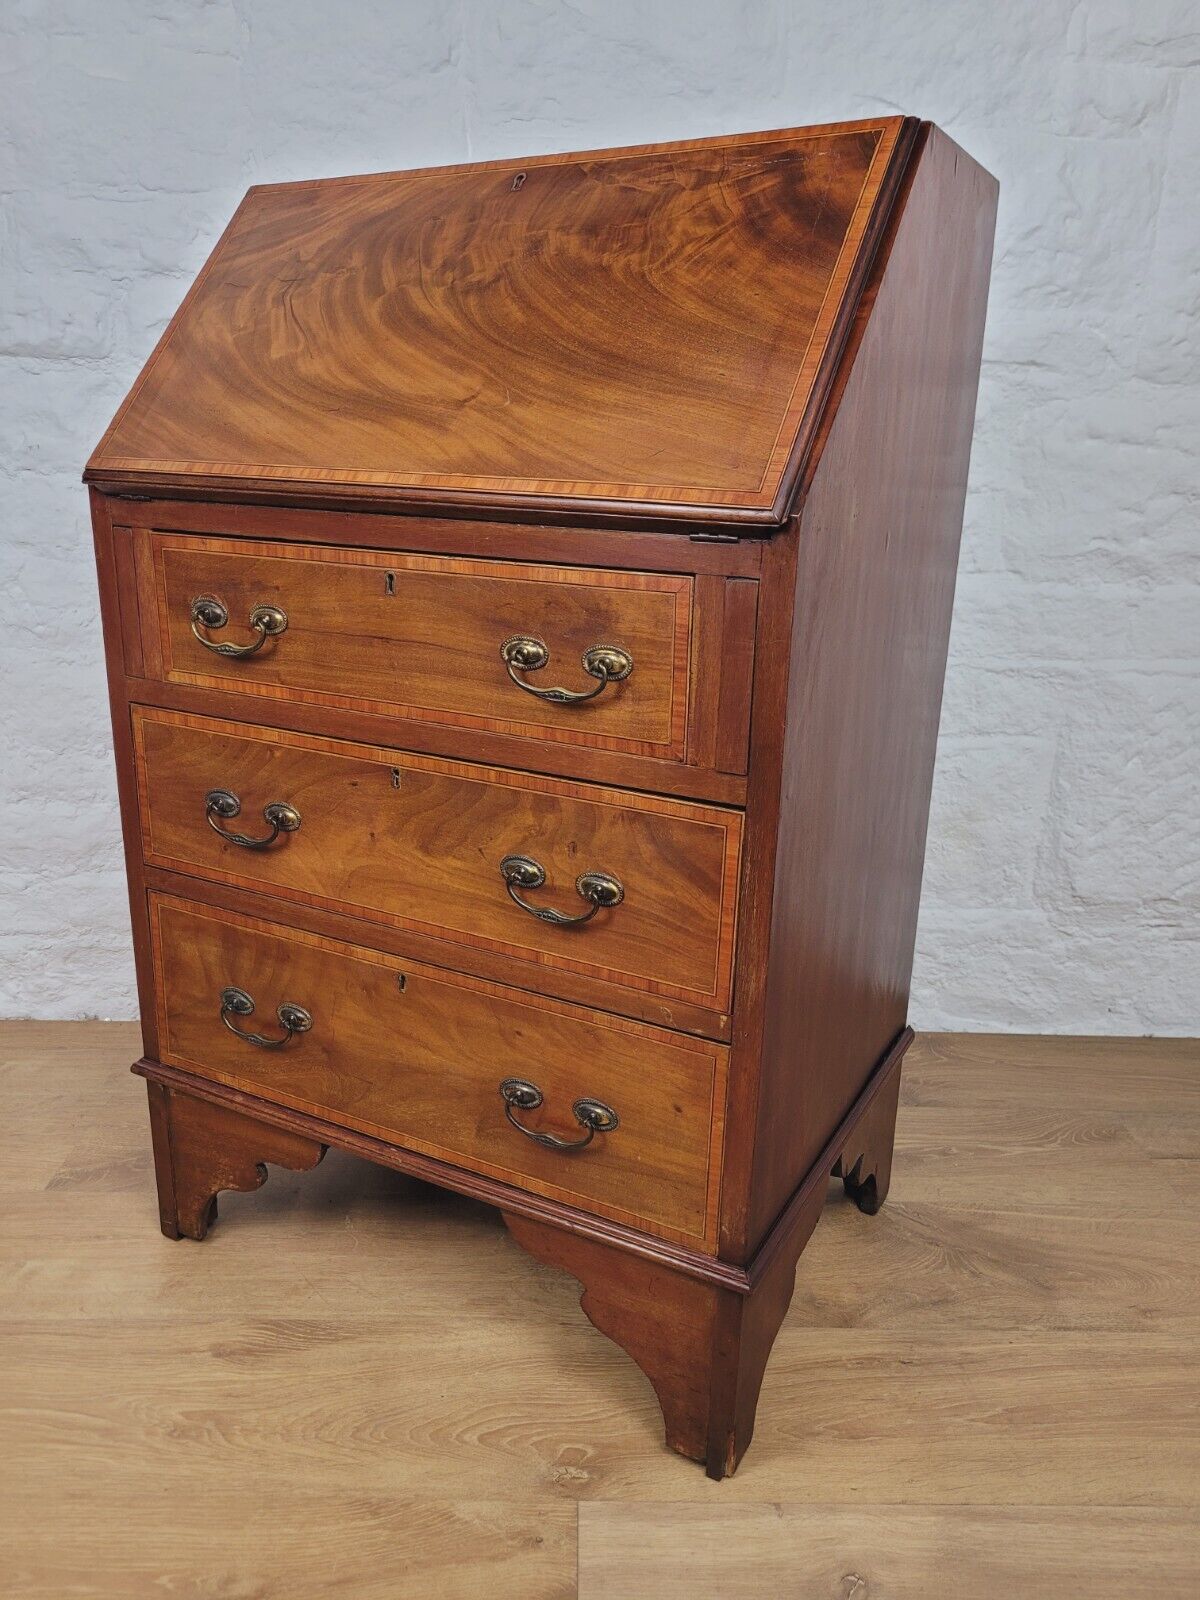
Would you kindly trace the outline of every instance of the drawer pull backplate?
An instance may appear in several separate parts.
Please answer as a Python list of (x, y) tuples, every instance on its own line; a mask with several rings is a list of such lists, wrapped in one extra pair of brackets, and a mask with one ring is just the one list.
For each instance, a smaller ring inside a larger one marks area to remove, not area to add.
[(505, 1115), (510, 1124), (528, 1138), (550, 1149), (569, 1152), (582, 1149), (591, 1143), (596, 1133), (610, 1133), (620, 1125), (617, 1113), (603, 1102), (590, 1098), (577, 1099), (571, 1107), (576, 1121), (586, 1130), (582, 1138), (567, 1140), (553, 1134), (528, 1128), (517, 1119), (516, 1111), (535, 1109), (543, 1103), (543, 1093), (536, 1085), (526, 1080), (510, 1078), (500, 1082), (499, 1091), (505, 1104)]
[(625, 892), (620, 880), (608, 872), (592, 871), (581, 874), (576, 880), (576, 892), (589, 904), (586, 911), (573, 915), (548, 907), (535, 906), (523, 899), (520, 891), (541, 888), (546, 882), (546, 870), (533, 858), (521, 855), (507, 855), (500, 861), (499, 868), (510, 897), (517, 905), (540, 921), (557, 926), (571, 926), (586, 923), (601, 909), (615, 907), (623, 901)]
[(282, 1037), (270, 1038), (256, 1033), (243, 1031), (230, 1019), (235, 1016), (244, 1017), (251, 1015), (255, 1009), (255, 1001), (244, 991), (234, 986), (222, 990), (220, 998), (220, 1016), (225, 1027), (239, 1038), (265, 1049), (280, 1049), (296, 1035), (309, 1031), (313, 1025), (313, 1018), (302, 1006), (286, 1002), (279, 1005), (275, 1014), (285, 1031)]
[(558, 704), (576, 704), (592, 700), (601, 694), (610, 682), (619, 682), (631, 676), (634, 663), (629, 653), (620, 647), (605, 645), (591, 646), (581, 658), (584, 671), (599, 681), (595, 688), (582, 691), (571, 691), (562, 687), (538, 688), (525, 681), (519, 673), (539, 671), (549, 663), (550, 653), (545, 642), (534, 636), (516, 636), (504, 641), (500, 653), (512, 681), (523, 690), (543, 700)]
[(249, 625), (257, 635), (252, 643), (240, 645), (228, 642), (212, 641), (202, 629), (216, 629), (225, 627), (229, 621), (228, 609), (223, 602), (213, 596), (203, 595), (195, 598), (191, 605), (191, 630), (196, 639), (208, 650), (224, 657), (243, 658), (254, 654), (262, 648), (268, 638), (282, 634), (288, 626), (288, 617), (280, 607), (266, 604), (254, 605), (249, 614)]
[(301, 816), (295, 808), (285, 802), (273, 802), (264, 807), (263, 814), (272, 831), (266, 836), (256, 837), (228, 830), (221, 825), (220, 819), (230, 819), (240, 814), (241, 806), (239, 798), (230, 791), (215, 789), (205, 795), (205, 815), (210, 827), (224, 839), (243, 848), (258, 851), (266, 849), (283, 833), (295, 832), (301, 827)]

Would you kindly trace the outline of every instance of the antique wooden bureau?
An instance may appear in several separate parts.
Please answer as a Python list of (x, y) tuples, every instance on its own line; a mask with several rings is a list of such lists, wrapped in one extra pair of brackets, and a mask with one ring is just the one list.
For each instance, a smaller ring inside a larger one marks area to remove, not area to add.
[(931, 125), (898, 117), (686, 143), (252, 188), (88, 464), (144, 1033), (144, 1058), (163, 1232), (203, 1239), (222, 1189), (255, 1189), (271, 1164), (311, 1168), (330, 1144), (492, 1203), (525, 1248), (581, 1280), (585, 1312), (645, 1370), (661, 1401), (669, 1445), (723, 1476), (748, 1445), (764, 1367), (832, 1174), (865, 1212), (878, 1209), (888, 1185), (923, 854), (982, 336), (996, 197), (994, 180)]

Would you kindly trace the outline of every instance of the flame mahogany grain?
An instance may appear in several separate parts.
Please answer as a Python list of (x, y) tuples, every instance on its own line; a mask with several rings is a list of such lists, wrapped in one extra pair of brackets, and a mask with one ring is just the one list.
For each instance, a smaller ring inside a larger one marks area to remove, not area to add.
[[(715, 1245), (728, 1048), (437, 968), (429, 968), (257, 918), (239, 916), (191, 902), (151, 895), (150, 913), (157, 988), (159, 1059), (173, 1065), (410, 1148), (705, 1250)], [(498, 1085), (509, 1077), (531, 1080), (545, 1093), (544, 1105), (521, 1118), (526, 1125), (569, 1140), (581, 1134), (570, 1107), (580, 1097), (593, 1097), (616, 1109), (621, 1125), (585, 1150), (565, 1155), (529, 1140), (507, 1123)], [(272, 1038), (282, 1034), (275, 1012), (280, 1003), (298, 1004), (311, 1014), (313, 1027), (280, 1049), (262, 1049), (236, 1036), (222, 1021), (220, 995), (231, 985), (253, 997), (255, 1013), (238, 1025)]]
[[(145, 863), (400, 927), (475, 949), (484, 948), (716, 1010), (729, 1007), (741, 828), (741, 813), (346, 742), (137, 707), (133, 719)], [(547, 885), (527, 898), (576, 915), (586, 907), (575, 891), (576, 877), (591, 868), (613, 872), (627, 890), (625, 901), (572, 931), (550, 926), (512, 904), (497, 866), (502, 858), (515, 852), (533, 853), (547, 870)], [(217, 787), (235, 793), (244, 809), (227, 827), (264, 835), (263, 807), (280, 799), (298, 808), (302, 825), (264, 851), (250, 851), (222, 839), (206, 821), (204, 796)]]
[(880, 195), (897, 177), (915, 125), (892, 118), (708, 140), (251, 189), (88, 467), (90, 481), (115, 487), (189, 482), (354, 489), (416, 504), (588, 505), (777, 520), (820, 403), (881, 218)]
[[(685, 756), (693, 599), (690, 577), (443, 558), (409, 554), (256, 543), (155, 534), (151, 550), (159, 622), (157, 652), (165, 681), (323, 706), (398, 714), (423, 722), (514, 734), (679, 760)], [(545, 641), (551, 652), (547, 666), (525, 676), (535, 689), (560, 685), (575, 693), (598, 687), (580, 665), (584, 652), (596, 644), (617, 644), (631, 655), (634, 667), (626, 680), (606, 684), (595, 700), (571, 709), (538, 698), (512, 683), (499, 652), (504, 641), (522, 633)], [(193, 636), (191, 600), (201, 594), (217, 594), (229, 611), (229, 626), (213, 637), (241, 642), (253, 637), (245, 622), (255, 604), (279, 604), (288, 613), (287, 629), (250, 660), (227, 659), (208, 650)]]

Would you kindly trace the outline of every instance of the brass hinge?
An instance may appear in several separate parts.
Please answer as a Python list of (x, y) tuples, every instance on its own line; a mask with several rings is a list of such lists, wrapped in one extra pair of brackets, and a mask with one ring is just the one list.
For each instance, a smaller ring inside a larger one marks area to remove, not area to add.
[(705, 542), (727, 544), (739, 542), (740, 537), (737, 533), (709, 531), (692, 533), (689, 537), (691, 542)]

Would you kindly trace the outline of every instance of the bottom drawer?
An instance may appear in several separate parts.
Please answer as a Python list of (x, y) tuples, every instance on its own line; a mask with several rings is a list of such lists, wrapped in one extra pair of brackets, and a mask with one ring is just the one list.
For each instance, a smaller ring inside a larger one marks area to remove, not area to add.
[[(726, 1047), (242, 916), (163, 896), (151, 895), (160, 1057), (165, 1062), (569, 1204), (705, 1250), (714, 1248), (728, 1051)], [(589, 1117), (603, 1125), (605, 1116), (575, 1102), (596, 1101), (616, 1113), (617, 1125), (572, 1150), (546, 1148), (510, 1124), (509, 1114), (528, 1129), (571, 1141), (586, 1137)], [(534, 1085), (542, 1094), (541, 1105), (507, 1105), (499, 1086), (510, 1078)]]

